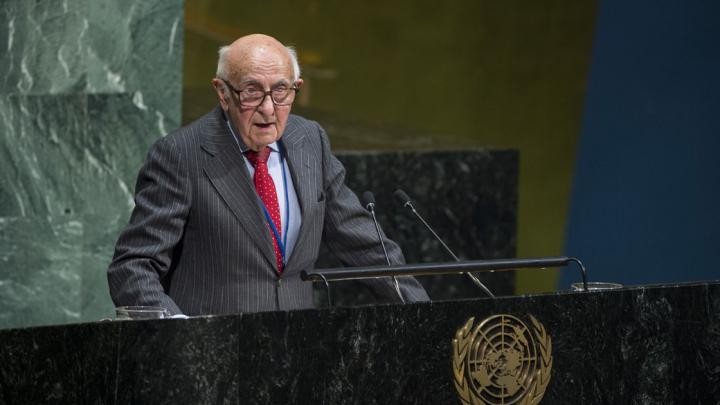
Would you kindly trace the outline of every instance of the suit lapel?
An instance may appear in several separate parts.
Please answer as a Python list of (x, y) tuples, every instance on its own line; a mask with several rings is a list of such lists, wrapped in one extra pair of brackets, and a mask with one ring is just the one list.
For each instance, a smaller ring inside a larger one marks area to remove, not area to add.
[(277, 267), (273, 249), (273, 243), (269, 233), (266, 221), (256, 195), (253, 184), (238, 146), (228, 128), (221, 110), (218, 106), (215, 111), (216, 115), (206, 123), (204, 130), (204, 141), (201, 147), (212, 156), (204, 167), (204, 171), (213, 186), (258, 247), (274, 270)]
[(309, 162), (311, 155), (305, 140), (305, 132), (301, 131), (296, 122), (291, 116), (282, 139), (283, 148), (286, 155), (294, 188), (296, 192), (301, 211), (301, 224), (293, 251), (293, 253), (288, 260), (284, 273), (292, 273), (294, 270), (293, 266), (294, 260), (305, 248), (303, 243), (308, 239), (305, 234), (308, 233), (310, 208), (316, 202), (312, 200), (314, 195), (313, 190), (308, 189), (308, 185), (314, 183), (307, 180), (320, 174), (314, 173)]

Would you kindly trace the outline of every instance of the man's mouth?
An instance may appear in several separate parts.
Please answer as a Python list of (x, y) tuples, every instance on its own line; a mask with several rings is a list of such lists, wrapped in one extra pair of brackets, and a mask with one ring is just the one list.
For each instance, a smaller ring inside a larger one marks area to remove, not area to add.
[(275, 123), (254, 123), (254, 125), (262, 129), (266, 129), (271, 127)]

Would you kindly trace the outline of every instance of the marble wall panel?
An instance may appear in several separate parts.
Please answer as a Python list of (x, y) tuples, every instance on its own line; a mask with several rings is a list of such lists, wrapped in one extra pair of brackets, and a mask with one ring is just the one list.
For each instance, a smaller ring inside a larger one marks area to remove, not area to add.
[[(448, 262), (453, 260), (441, 245), (413, 214), (400, 203), (392, 193), (400, 187), (411, 197), (417, 210), (461, 260), (515, 258), (516, 242), (519, 155), (516, 150), (470, 150), (465, 151), (340, 153), (337, 158), (346, 166), (346, 184), (360, 196), (366, 189), (375, 193), (377, 218), (386, 233), (402, 247), (407, 263), (431, 263)], [(464, 275), (444, 275), (418, 278), (433, 300), (481, 297), (486, 295)], [(368, 290), (359, 282), (334, 283), (332, 288), (333, 302), (338, 305), (367, 304), (374, 301)], [(497, 295), (512, 295), (514, 291), (514, 272), (499, 272), (491, 274), (478, 272), (478, 277)], [(323, 251), (317, 267), (334, 267), (340, 265), (329, 252)], [(320, 302), (324, 302), (325, 291), (318, 294)]]
[(183, 0), (120, 0), (31, 1), (9, 0), (0, 4), (0, 38), (7, 38), (0, 43), (5, 49), (0, 55), (0, 94), (123, 93), (141, 91), (140, 102), (157, 109), (174, 121), (179, 118), (183, 17)]
[(151, 142), (179, 125), (183, 6), (182, 0), (130, 1), (6, 1), (0, 8), (0, 65), (0, 328), (95, 320), (112, 313), (105, 273), (118, 232), (126, 222), (133, 205), (132, 195), (136, 173)]

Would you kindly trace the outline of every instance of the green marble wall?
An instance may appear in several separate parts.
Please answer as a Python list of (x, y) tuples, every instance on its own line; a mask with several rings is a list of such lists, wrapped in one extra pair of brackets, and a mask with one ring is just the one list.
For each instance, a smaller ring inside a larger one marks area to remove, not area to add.
[(133, 204), (132, 195), (136, 173), (150, 144), (156, 139), (179, 125), (180, 115), (183, 30), (183, 0), (110, 0), (38, 1), (4, 0), (0, 8), (0, 328), (97, 320), (112, 313), (105, 273), (118, 232), (126, 222)]

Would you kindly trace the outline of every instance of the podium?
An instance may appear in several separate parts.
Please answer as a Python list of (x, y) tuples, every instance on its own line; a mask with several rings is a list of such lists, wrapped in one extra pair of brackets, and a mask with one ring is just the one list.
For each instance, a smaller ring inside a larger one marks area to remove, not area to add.
[[(600, 292), (568, 292), (491, 299), (487, 298), (414, 304), (336, 308), (147, 321), (114, 321), (0, 331), (0, 404), (399, 404), (456, 404), (465, 403), (457, 387), (462, 384), (485, 403), (524, 388), (522, 379), (509, 373), (518, 363), (509, 363), (512, 345), (497, 346), (507, 357), (459, 359), (454, 352), (453, 339), (463, 339), (462, 329), (473, 318), (472, 332), (484, 321), (498, 319), (511, 330), (513, 317), (523, 321), (536, 339), (536, 353), (551, 351), (551, 370), (537, 362), (534, 369), (547, 374), (541, 404), (716, 404), (720, 395), (720, 282), (699, 283), (634, 287)], [(469, 350), (481, 348), (494, 332), (480, 332)], [(539, 340), (535, 319), (547, 336)], [(522, 343), (521, 332), (513, 338)]]

